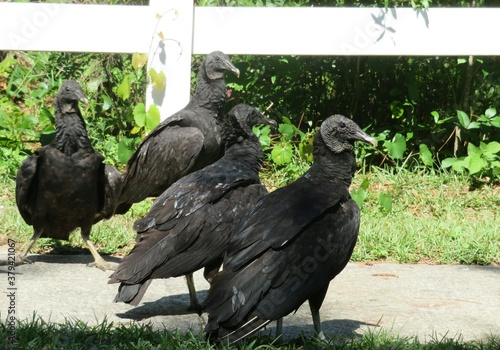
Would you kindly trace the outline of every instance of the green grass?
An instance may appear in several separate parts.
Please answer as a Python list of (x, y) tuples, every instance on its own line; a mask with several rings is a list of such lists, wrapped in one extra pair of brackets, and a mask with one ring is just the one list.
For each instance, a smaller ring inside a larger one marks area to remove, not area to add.
[[(440, 174), (416, 174), (405, 171), (393, 172), (374, 169), (370, 174), (356, 174), (352, 187), (356, 191), (364, 180), (368, 181), (367, 195), (361, 206), (361, 225), (359, 239), (352, 258), (353, 261), (385, 261), (405, 263), (463, 264), (500, 265), (500, 216), (498, 210), (500, 206), (500, 187), (486, 184), (479, 188), (470, 189), (468, 179), (444, 173)], [(134, 245), (135, 233), (132, 228), (133, 221), (148, 212), (152, 201), (147, 201), (135, 205), (127, 215), (113, 217), (94, 226), (91, 237), (102, 254), (125, 255)], [(14, 181), (4, 178), (0, 183), (0, 197), (3, 207), (0, 207), (0, 244), (6, 241), (7, 237), (17, 240), (19, 248), (32, 236), (32, 229), (24, 223), (17, 210), (14, 198)], [(89, 253), (76, 230), (68, 243), (50, 239), (38, 239), (31, 253)], [(280, 172), (265, 176), (265, 184), (271, 188), (284, 177)], [(393, 210), (389, 211), (380, 204), (379, 197), (380, 193), (389, 195)]]
[[(32, 320), (19, 322), (16, 328), (15, 343), (10, 342), (11, 330), (4, 323), (0, 324), (0, 343), (7, 349), (43, 350), (58, 349), (174, 349), (199, 350), (213, 349), (204, 339), (202, 334), (184, 333), (161, 330), (154, 330), (151, 326), (142, 324), (120, 325), (116, 326), (105, 320), (99, 324), (91, 326), (80, 321), (67, 320), (64, 324), (47, 323), (38, 317), (33, 316)], [(324, 341), (309, 337), (301, 337), (280, 345), (265, 336), (239, 344), (238, 349), (272, 349), (277, 350), (322, 349), (371, 350), (369, 349), (415, 350), (495, 350), (500, 348), (500, 339), (492, 337), (478, 342), (466, 342), (458, 338), (436, 338), (424, 343), (415, 337), (400, 337), (381, 332), (366, 332), (365, 334), (351, 338), (337, 337), (328, 338)]]

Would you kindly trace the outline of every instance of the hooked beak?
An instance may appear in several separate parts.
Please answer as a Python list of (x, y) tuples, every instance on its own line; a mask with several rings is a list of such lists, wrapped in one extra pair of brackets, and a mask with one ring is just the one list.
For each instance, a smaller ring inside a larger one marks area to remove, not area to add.
[(377, 141), (372, 137), (366, 133), (361, 130), (358, 130), (355, 135), (356, 136), (356, 140), (360, 141), (366, 144), (369, 144), (375, 147), (377, 146)]

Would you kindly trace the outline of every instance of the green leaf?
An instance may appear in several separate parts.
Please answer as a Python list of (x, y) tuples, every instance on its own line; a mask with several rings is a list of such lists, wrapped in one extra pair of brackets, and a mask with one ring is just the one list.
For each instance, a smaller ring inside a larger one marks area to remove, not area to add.
[(117, 152), (118, 159), (120, 162), (125, 164), (133, 153), (134, 152), (133, 145), (133, 139), (124, 138), (123, 140), (122, 140), (118, 143)]
[(113, 101), (106, 95), (105, 94), (101, 94), (103, 101), (102, 109), (105, 111), (109, 110), (113, 105)]
[(431, 153), (427, 145), (425, 144), (420, 144), (419, 147), (420, 153), (419, 151), (420, 158), (425, 165), (428, 166), (432, 166), (433, 164), (432, 154)]
[(388, 192), (385, 193), (381, 192), (378, 196), (379, 203), (386, 213), (390, 213), (392, 210), (392, 197), (390, 193)]
[(392, 141), (386, 141), (385, 143), (388, 150), (390, 156), (394, 159), (399, 159), (403, 158), (404, 153), (406, 150), (406, 141), (404, 136), (398, 133), (394, 136), (394, 137)]
[(257, 125), (253, 127), (253, 131), (256, 136), (258, 137), (260, 144), (263, 149), (267, 149), (270, 145), (271, 144), (270, 131), (271, 130), (269, 125), (261, 126), (257, 126)]
[(281, 137), (282, 141), (289, 141), (293, 138), (294, 134), (294, 129), (292, 125), (290, 124), (279, 124), (279, 126), (278, 130), (282, 135)]
[(460, 124), (464, 129), (468, 129), (469, 123), (470, 125), (470, 120), (468, 116), (465, 112), (457, 110), (457, 116)]
[(486, 154), (490, 155), (495, 154), (500, 152), (500, 143), (495, 141), (491, 141), (493, 142), (488, 143), (485, 148), (483, 152)]
[(293, 153), (293, 149), (290, 143), (281, 143), (276, 145), (273, 149), (271, 153), (272, 160), (278, 165), (282, 165), (290, 163), (292, 158)]
[(456, 158), (444, 158), (446, 159), (442, 160), (441, 165), (442, 168), (447, 168), (452, 166), (457, 160)]
[(478, 147), (477, 147), (473, 144), (470, 141), (467, 146), (467, 152), (469, 156), (478, 155), (482, 155), (482, 150)]
[(119, 86), (117, 90), (117, 95), (123, 100), (127, 100), (130, 95), (130, 89), (131, 85), (128, 76), (125, 76), (122, 82)]
[(470, 174), (476, 174), (483, 170), (487, 165), (486, 161), (481, 157), (481, 154), (475, 154), (471, 156), (470, 157), (469, 163), (468, 165), (468, 169)]
[(137, 126), (142, 127), (140, 128), (145, 127), (146, 123), (146, 120), (147, 116), (145, 107), (144, 103), (138, 103), (134, 109), (133, 112), (134, 120)]
[(357, 191), (351, 191), (351, 193), (350, 193), (353, 200), (357, 203), (360, 208), (366, 198), (366, 192), (363, 188), (359, 187)]
[(431, 114), (433, 116), (435, 124), (438, 124), (439, 120), (440, 117), (438, 112), (436, 111), (432, 111)]
[(134, 69), (137, 69), (142, 67), (146, 65), (147, 63), (148, 58), (147, 54), (141, 53), (134, 53), (132, 57), (132, 65)]
[(461, 172), (465, 169), (464, 168), (468, 167), (469, 159), (469, 157), (464, 158), (462, 157), (457, 159), (456, 159), (454, 163), (452, 165), (452, 170), (459, 172)]
[(151, 80), (152, 85), (153, 83), (153, 89), (156, 91), (162, 91), (165, 89), (166, 85), (166, 77), (163, 71), (157, 72), (152, 68), (149, 69), (149, 73)]
[(497, 112), (495, 108), (488, 108), (485, 112), (485, 116), (489, 118), (489, 119), (493, 118), (496, 114)]
[(149, 132), (155, 128), (160, 122), (160, 112), (155, 104), (151, 104), (147, 112), (145, 123), (145, 127), (147, 132)]
[(463, 64), (467, 62), (467, 60), (463, 58), (458, 58), (457, 60), (457, 64)]

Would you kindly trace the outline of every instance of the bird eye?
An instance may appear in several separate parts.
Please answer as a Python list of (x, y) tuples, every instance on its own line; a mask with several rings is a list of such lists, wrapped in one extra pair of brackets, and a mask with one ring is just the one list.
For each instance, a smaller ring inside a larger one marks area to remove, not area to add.
[(341, 121), (339, 124), (340, 128), (345, 128), (346, 126), (346, 124), (345, 123)]
[(216, 59), (215, 57), (216, 61), (220, 61), (220, 57), (216, 57)]

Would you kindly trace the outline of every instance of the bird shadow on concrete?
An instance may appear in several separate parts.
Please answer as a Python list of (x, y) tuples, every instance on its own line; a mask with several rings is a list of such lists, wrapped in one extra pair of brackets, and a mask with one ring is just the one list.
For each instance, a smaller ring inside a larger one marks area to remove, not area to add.
[[(123, 313), (117, 313), (116, 316), (125, 319), (142, 320), (157, 316), (172, 316), (179, 315), (196, 314), (196, 312), (190, 309), (190, 300), (188, 292), (182, 294), (172, 295), (164, 297), (152, 302), (145, 302), (139, 306), (127, 311)], [(198, 299), (201, 304), (208, 294), (208, 290), (199, 291), (197, 291)]]
[[(86, 254), (84, 249), (82, 249), (82, 254), (66, 254), (64, 255), (47, 253), (45, 254), (40, 254), (32, 255), (28, 254), (27, 258), (33, 263), (40, 262), (46, 263), (69, 264), (88, 264), (94, 262), (94, 259), (90, 253)], [(101, 254), (104, 260), (115, 263), (120, 263), (122, 257), (117, 257)]]
[[(372, 324), (356, 320), (348, 319), (336, 319), (332, 320), (322, 321), (322, 331), (329, 337), (335, 337), (352, 338), (360, 335), (355, 332), (363, 326), (377, 326), (376, 324)], [(304, 336), (305, 337), (316, 337), (312, 323), (286, 325), (286, 320), (283, 327), (283, 335), (285, 339), (291, 339)], [(274, 334), (275, 330), (275, 325), (267, 328)]]

